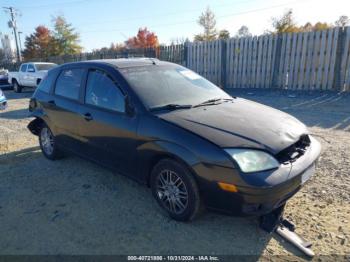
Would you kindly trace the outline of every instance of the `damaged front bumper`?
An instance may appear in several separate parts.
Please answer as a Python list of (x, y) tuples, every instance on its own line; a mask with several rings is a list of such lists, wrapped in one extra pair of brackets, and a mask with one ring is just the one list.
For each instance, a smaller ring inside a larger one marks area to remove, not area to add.
[(291, 162), (286, 162), (280, 165), (278, 169), (268, 171), (245, 174), (240, 174), (245, 184), (237, 186), (238, 192), (233, 193), (224, 191), (218, 188), (210, 195), (215, 197), (209, 198), (210, 203), (208, 208), (215, 210), (236, 215), (250, 215), (259, 216), (267, 214), (277, 209), (285, 204), (287, 200), (297, 193), (305, 182), (309, 180), (315, 171), (315, 167), (321, 151), (321, 146), (319, 142), (310, 135), (310, 144), (302, 155)]
[(310, 141), (310, 145), (302, 156), (290, 163), (282, 164), (280, 168), (274, 171), (269, 174), (265, 174), (266, 180), (270, 185), (266, 187), (252, 187), (240, 188), (240, 193), (243, 199), (242, 210), (242, 214), (261, 215), (266, 214), (284, 205), (289, 198), (296, 194), (305, 182), (309, 180), (314, 173), (317, 161), (321, 151), (321, 145), (316, 139), (309, 135)]

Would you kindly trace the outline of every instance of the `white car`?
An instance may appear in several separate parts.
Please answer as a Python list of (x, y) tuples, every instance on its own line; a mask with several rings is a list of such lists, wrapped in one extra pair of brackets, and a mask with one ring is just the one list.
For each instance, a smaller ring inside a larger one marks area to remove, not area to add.
[(52, 63), (34, 62), (30, 62), (32, 63), (22, 63), (18, 72), (9, 72), (8, 77), (8, 82), (13, 85), (14, 91), (18, 93), (22, 92), (22, 87), (37, 87), (42, 79), (46, 76), (48, 70), (57, 66), (56, 64)]

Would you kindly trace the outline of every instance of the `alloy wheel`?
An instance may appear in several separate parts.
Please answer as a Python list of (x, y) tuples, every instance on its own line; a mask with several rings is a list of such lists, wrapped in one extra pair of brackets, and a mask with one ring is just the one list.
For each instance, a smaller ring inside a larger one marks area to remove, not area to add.
[(45, 127), (41, 129), (40, 137), (42, 148), (47, 155), (52, 155), (54, 148), (54, 141), (53, 136), (50, 130), (46, 127)]
[(174, 172), (170, 170), (164, 170), (158, 175), (157, 182), (157, 195), (163, 204), (164, 207), (169, 211), (176, 214), (181, 214), (187, 208), (188, 202), (188, 192), (185, 184), (183, 180)]

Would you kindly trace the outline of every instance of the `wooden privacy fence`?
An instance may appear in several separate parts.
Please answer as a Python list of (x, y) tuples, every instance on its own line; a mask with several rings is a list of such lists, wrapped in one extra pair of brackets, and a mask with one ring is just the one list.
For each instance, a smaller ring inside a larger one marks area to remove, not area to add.
[[(75, 61), (128, 57), (156, 57), (160, 59), (184, 65), (200, 74), (221, 87), (228, 88), (273, 88), (303, 90), (327, 90), (350, 91), (350, 27), (341, 28), (337, 27), (328, 30), (311, 32), (276, 34), (239, 38), (233, 38), (226, 40), (218, 40), (207, 42), (189, 42), (179, 45), (161, 46), (155, 49), (150, 48), (142, 49), (128, 49), (116, 52), (95, 52), (49, 58), (44, 60), (60, 64)], [(32, 59), (32, 61), (42, 61), (39, 59)], [(2, 65), (8, 68), (8, 65)]]
[(322, 31), (298, 33), (288, 33), (276, 35), (264, 35), (256, 37), (233, 38), (226, 40), (218, 40), (210, 42), (201, 42), (189, 43), (185, 46), (187, 66), (220, 86), (228, 88), (272, 88), (314, 90), (350, 90), (350, 27), (342, 28), (338, 27)]
[(223, 74), (222, 66), (224, 62), (222, 60), (223, 48), (222, 50), (223, 42), (220, 40), (215, 40), (217, 41), (203, 42), (187, 43), (186, 47), (187, 53), (186, 66), (216, 84), (221, 84), (225, 76)]

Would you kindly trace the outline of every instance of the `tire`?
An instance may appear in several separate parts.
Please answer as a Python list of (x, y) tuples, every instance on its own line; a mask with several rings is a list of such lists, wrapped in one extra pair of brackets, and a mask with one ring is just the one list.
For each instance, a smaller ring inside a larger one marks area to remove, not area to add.
[(57, 144), (56, 143), (55, 138), (50, 129), (46, 124), (43, 124), (40, 129), (39, 134), (38, 133), (40, 147), (43, 154), (47, 159), (51, 160), (55, 160), (59, 159), (63, 157), (63, 153), (57, 148)]
[(183, 165), (171, 159), (165, 159), (158, 162), (152, 170), (150, 183), (153, 196), (164, 211), (173, 219), (179, 221), (191, 221), (199, 215), (201, 208), (201, 201), (198, 186), (189, 170)]
[(19, 93), (23, 92), (22, 91), (22, 88), (18, 83), (16, 80), (13, 82), (13, 88), (14, 92)]

